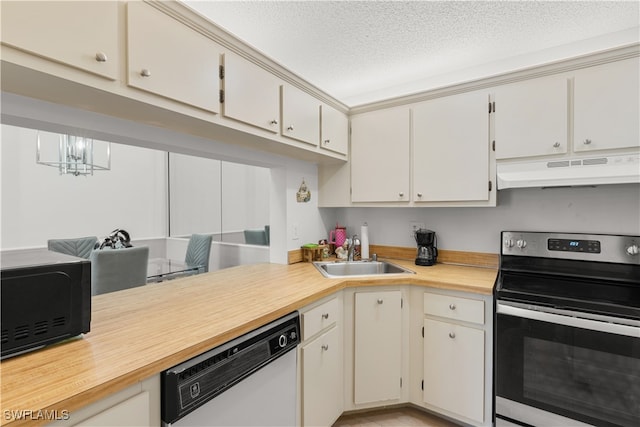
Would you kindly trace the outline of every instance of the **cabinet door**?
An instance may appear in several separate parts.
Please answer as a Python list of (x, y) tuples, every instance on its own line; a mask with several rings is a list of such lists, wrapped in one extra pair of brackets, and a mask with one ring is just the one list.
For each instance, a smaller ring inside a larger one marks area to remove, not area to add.
[(215, 113), (219, 112), (219, 68), (221, 47), (211, 40), (146, 3), (140, 2), (129, 2), (127, 6), (128, 40), (128, 85)]
[(267, 130), (273, 133), (278, 133), (280, 128), (278, 118), (280, 117), (279, 96), (280, 80), (257, 65), (235, 54), (227, 52), (224, 56), (225, 69), (224, 80), (224, 91), (223, 116)]
[(321, 148), (346, 155), (348, 152), (348, 119), (347, 115), (336, 109), (326, 104), (321, 104)]
[(118, 2), (114, 1), (2, 1), (1, 29), (2, 43), (52, 60), (114, 80), (118, 77)]
[(75, 425), (79, 427), (85, 426), (89, 427), (106, 426), (136, 426), (140, 427), (152, 425), (150, 421), (150, 399), (149, 392), (145, 391), (103, 411)]
[(409, 202), (410, 178), (410, 112), (408, 107), (402, 107), (368, 112), (351, 117), (351, 174), (352, 202)]
[(282, 136), (317, 146), (320, 136), (320, 101), (307, 93), (295, 87), (288, 85), (282, 85), (281, 90), (282, 115), (281, 132)]
[(302, 347), (302, 363), (303, 367), (302, 392), (303, 405), (302, 412), (302, 426), (331, 426), (343, 412), (343, 379), (342, 358), (343, 352), (341, 338), (338, 327), (334, 327)]
[(401, 386), (402, 327), (401, 310), (401, 291), (384, 291), (382, 292), (367, 292), (355, 294), (355, 321), (354, 400), (356, 404), (375, 402), (382, 402), (400, 398)]
[(417, 202), (446, 201), (480, 201), (489, 199), (489, 110), (489, 97), (487, 93), (479, 92), (471, 92), (432, 100), (415, 105), (413, 109), (413, 129), (414, 141), (413, 164), (413, 200)]
[(459, 325), (428, 319), (424, 319), (424, 391), (423, 396), (424, 402), (481, 423), (484, 421), (484, 331)]
[(574, 85), (574, 151), (579, 152), (585, 151), (640, 147), (640, 58), (629, 59), (576, 71)]
[(566, 153), (568, 144), (568, 79), (563, 76), (551, 76), (500, 86), (495, 89), (495, 100), (496, 104), (495, 125), (496, 159), (503, 159), (558, 154)]

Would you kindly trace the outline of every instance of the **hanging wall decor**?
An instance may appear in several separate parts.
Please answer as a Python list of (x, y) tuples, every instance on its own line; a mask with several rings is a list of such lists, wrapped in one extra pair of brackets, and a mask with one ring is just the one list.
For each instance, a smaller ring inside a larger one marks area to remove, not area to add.
[(306, 184), (303, 177), (302, 182), (296, 194), (296, 198), (298, 203), (305, 203), (310, 201), (311, 199), (311, 193)]

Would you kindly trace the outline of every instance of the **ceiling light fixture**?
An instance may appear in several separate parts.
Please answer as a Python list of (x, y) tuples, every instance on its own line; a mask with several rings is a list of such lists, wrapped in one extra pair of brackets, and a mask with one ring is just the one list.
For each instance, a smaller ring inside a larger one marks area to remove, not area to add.
[[(52, 149), (46, 150), (54, 146), (50, 143), (55, 139), (45, 138), (41, 138), (41, 134), (38, 130), (36, 145), (36, 162), (43, 165), (55, 167), (59, 169), (60, 175), (67, 174), (76, 176), (85, 175), (93, 175), (94, 170), (110, 170), (111, 162), (111, 158), (110, 143), (103, 141), (94, 141), (93, 139), (84, 137), (64, 134), (58, 135), (58, 150), (57, 160), (43, 160), (47, 153), (51, 153)], [(103, 164), (98, 164), (99, 159), (103, 159)], [(96, 154), (100, 151), (100, 155)]]

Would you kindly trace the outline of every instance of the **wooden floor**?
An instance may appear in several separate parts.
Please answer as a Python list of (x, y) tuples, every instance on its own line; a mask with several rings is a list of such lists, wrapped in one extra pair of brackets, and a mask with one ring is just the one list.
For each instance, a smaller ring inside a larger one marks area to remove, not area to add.
[(391, 427), (419, 426), (440, 427), (459, 427), (458, 425), (429, 413), (421, 411), (417, 409), (408, 407), (396, 408), (370, 411), (352, 414), (342, 415), (332, 427), (376, 427), (380, 426)]

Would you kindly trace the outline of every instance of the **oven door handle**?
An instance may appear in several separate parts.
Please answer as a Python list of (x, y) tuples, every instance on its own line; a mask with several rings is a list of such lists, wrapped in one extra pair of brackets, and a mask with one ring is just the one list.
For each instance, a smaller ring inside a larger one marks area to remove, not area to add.
[[(635, 326), (616, 323), (611, 323), (616, 318), (607, 318), (612, 321), (588, 319), (581, 317), (576, 317), (576, 313), (547, 307), (536, 306), (535, 309), (525, 308), (502, 302), (496, 303), (496, 312), (499, 314), (525, 318), (568, 326), (614, 334), (640, 338), (640, 323), (629, 319), (624, 320), (637, 325)], [(606, 316), (600, 316), (603, 320)]]

